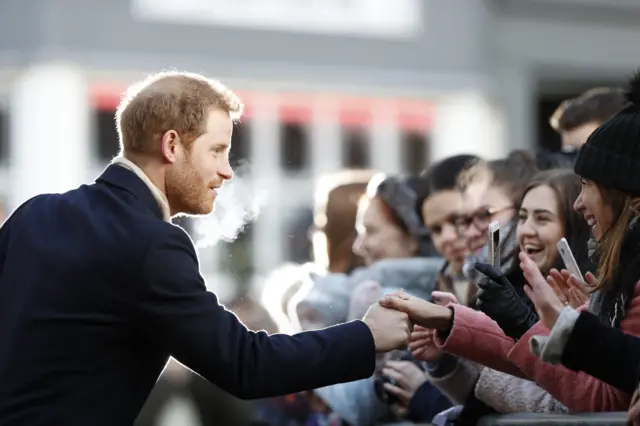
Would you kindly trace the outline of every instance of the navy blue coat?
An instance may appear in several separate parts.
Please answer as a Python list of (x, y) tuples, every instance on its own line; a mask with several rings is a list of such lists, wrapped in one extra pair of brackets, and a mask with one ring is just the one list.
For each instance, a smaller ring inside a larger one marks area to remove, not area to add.
[(182, 229), (162, 220), (161, 210), (144, 182), (128, 169), (111, 164), (96, 182), (65, 193), (36, 196), (19, 207), (0, 229), (0, 424), (5, 425), (132, 425), (170, 355), (221, 388), (238, 397), (250, 399), (290, 393), (369, 377), (375, 368), (375, 349), (370, 329), (360, 321), (291, 336), (248, 331), (236, 316), (219, 304), (215, 295), (206, 290), (192, 241)]

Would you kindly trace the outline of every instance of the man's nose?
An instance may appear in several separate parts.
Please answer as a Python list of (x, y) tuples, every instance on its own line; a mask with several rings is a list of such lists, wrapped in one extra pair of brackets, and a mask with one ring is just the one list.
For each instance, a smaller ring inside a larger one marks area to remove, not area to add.
[(228, 180), (232, 179), (233, 175), (233, 170), (228, 159), (227, 159), (222, 166), (218, 171), (218, 175), (224, 179), (224, 180)]

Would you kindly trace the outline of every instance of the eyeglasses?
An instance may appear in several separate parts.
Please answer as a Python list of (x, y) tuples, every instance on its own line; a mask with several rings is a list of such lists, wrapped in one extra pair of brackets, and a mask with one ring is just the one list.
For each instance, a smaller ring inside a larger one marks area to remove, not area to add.
[(462, 215), (457, 217), (454, 225), (459, 233), (463, 232), (473, 224), (478, 229), (482, 231), (486, 229), (489, 225), (494, 216), (500, 213), (515, 208), (510, 205), (500, 208), (487, 208), (475, 211), (475, 212), (469, 215)]

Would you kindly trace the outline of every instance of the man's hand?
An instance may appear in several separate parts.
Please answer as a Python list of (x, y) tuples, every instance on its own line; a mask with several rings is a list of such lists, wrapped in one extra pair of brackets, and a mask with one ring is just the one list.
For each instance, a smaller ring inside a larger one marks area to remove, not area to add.
[(407, 313), (381, 306), (379, 303), (375, 303), (368, 310), (363, 319), (364, 323), (369, 327), (373, 336), (376, 350), (378, 352), (386, 352), (397, 349), (406, 348), (413, 328), (411, 322)]
[(401, 291), (387, 295), (378, 301), (384, 307), (397, 310), (408, 314), (412, 322), (425, 328), (431, 328), (441, 330), (448, 330), (452, 325), (452, 312), (449, 308), (437, 305)]

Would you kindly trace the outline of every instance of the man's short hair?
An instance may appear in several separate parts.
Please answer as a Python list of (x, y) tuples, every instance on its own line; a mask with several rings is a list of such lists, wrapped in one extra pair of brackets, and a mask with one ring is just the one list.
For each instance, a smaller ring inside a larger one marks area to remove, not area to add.
[(160, 149), (160, 139), (167, 130), (175, 130), (180, 136), (183, 143), (188, 147), (193, 141), (204, 133), (208, 115), (212, 109), (220, 109), (229, 113), (232, 120), (237, 121), (241, 117), (244, 106), (238, 97), (229, 89), (219, 82), (194, 73), (168, 71), (155, 74), (129, 87), (125, 93), (116, 111), (116, 125), (122, 152), (143, 153), (150, 153)]
[(575, 98), (566, 100), (561, 103), (550, 118), (549, 122), (552, 128), (558, 133), (570, 131), (589, 123), (595, 123), (599, 125), (603, 123), (625, 106), (627, 100), (623, 89), (619, 88), (600, 87), (589, 90)]

